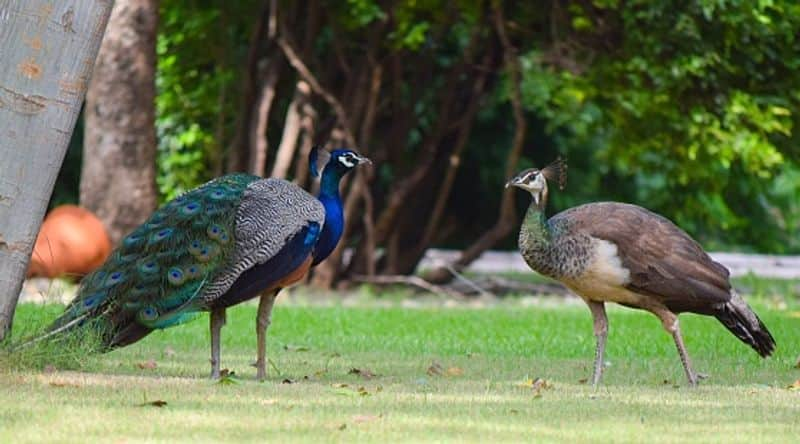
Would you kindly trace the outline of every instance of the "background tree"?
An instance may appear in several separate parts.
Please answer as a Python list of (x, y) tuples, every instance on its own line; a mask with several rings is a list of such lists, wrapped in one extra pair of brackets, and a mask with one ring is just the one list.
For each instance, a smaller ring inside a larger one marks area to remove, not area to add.
[(158, 13), (158, 0), (116, 0), (109, 25), (100, 50), (95, 71), (89, 86), (86, 105), (83, 165), (80, 188), (80, 204), (94, 212), (104, 223), (114, 244), (142, 222), (157, 205), (157, 194), (155, 172), (156, 138), (155, 121), (155, 62)]
[[(430, 245), (464, 250), (452, 267), (461, 269), (487, 248), (509, 248), (515, 244), (512, 228), (525, 197), (502, 192), (511, 171), (566, 157), (571, 166), (567, 191), (552, 195), (552, 211), (600, 199), (634, 202), (672, 218), (708, 248), (785, 253), (800, 252), (800, 169), (796, 127), (800, 102), (800, 78), (793, 74), (800, 61), (800, 5), (787, 0), (764, 2), (570, 0), (566, 1), (494, 2), (476, 0), (419, 2), (243, 0), (236, 2), (162, 0), (157, 46), (157, 182), (163, 200), (224, 172), (243, 171), (284, 176), (312, 189), (305, 159), (312, 142), (353, 146), (374, 160), (374, 167), (352, 177), (343, 187), (349, 224), (341, 249), (315, 271), (314, 283), (326, 286), (354, 278), (413, 273)], [(451, 278), (449, 266), (425, 276), (440, 281)]]
[(60, 166), (72, 133), (111, 9), (111, 2), (80, 0), (55, 6), (51, 2), (35, 0), (11, 0), (0, 5), (0, 15), (4, 23), (0, 30), (0, 57), (4, 62), (0, 67), (0, 175), (0, 246), (0, 342), (4, 339), (11, 328), (14, 311), (35, 240)]

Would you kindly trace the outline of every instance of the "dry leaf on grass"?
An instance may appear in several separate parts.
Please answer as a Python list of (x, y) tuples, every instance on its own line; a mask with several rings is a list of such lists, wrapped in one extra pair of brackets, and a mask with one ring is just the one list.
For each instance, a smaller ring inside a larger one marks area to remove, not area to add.
[(139, 404), (139, 406), (146, 407), (150, 406), (153, 407), (158, 407), (160, 408), (166, 406), (168, 403), (166, 401), (160, 400), (153, 400), (155, 401), (144, 402), (146, 403)]
[(344, 422), (343, 424), (342, 424), (338, 426), (338, 430), (345, 430), (347, 426)]
[(442, 366), (437, 362), (434, 361), (428, 368), (426, 372), (429, 376), (440, 376), (442, 375), (444, 370)]
[(81, 387), (80, 385), (72, 382), (70, 382), (59, 380), (49, 381), (49, 385), (53, 387), (61, 388), (68, 387), (73, 388), (77, 388)]
[(530, 379), (530, 378), (520, 383), (515, 384), (519, 387), (530, 389), (533, 391), (535, 397), (539, 398), (542, 394), (542, 390), (548, 390), (553, 388), (552, 383), (542, 378), (538, 378)]
[(797, 362), (796, 362), (794, 367), (798, 369), (800, 369), (800, 356), (798, 356)]
[(292, 384), (296, 383), (296, 381), (289, 378), (286, 378), (281, 381), (282, 384)]
[(449, 367), (445, 372), (446, 375), (452, 377), (463, 376), (464, 372), (461, 368), (457, 367)]
[(285, 344), (287, 345), (284, 345), (284, 350), (288, 351), (299, 352), (305, 352), (310, 351), (310, 348), (306, 346), (301, 346), (289, 344)]
[(139, 369), (148, 370), (156, 369), (157, 365), (156, 361), (151, 359), (151, 360), (146, 361), (137, 363), (136, 365)]
[(362, 423), (374, 421), (382, 418), (384, 416), (381, 414), (379, 415), (356, 415), (352, 418), (354, 423)]
[(361, 376), (363, 378), (368, 380), (373, 378), (377, 375), (370, 370), (366, 369), (353, 368), (347, 372), (350, 374)]
[(787, 389), (795, 391), (798, 390), (800, 390), (800, 379), (798, 379), (787, 387)]

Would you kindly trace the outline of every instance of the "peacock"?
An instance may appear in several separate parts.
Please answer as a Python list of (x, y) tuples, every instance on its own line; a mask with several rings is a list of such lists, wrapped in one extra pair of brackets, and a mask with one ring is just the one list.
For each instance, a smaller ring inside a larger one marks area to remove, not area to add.
[(210, 311), (211, 353), (211, 378), (220, 377), (220, 339), (226, 308), (261, 295), (257, 319), (257, 379), (262, 380), (266, 378), (265, 359), (266, 330), (269, 326), (274, 299), (282, 288), (300, 280), (309, 270), (331, 254), (343, 234), (344, 222), (339, 186), (341, 179), (360, 164), (371, 163), (368, 159), (349, 149), (338, 149), (331, 152), (314, 148), (309, 155), (309, 167), (314, 177), (322, 169), (319, 195), (314, 197), (293, 183), (280, 179), (263, 179), (249, 174), (237, 173), (219, 177), (183, 194), (162, 206), (145, 222), (125, 237), (101, 267), (83, 279), (77, 296), (51, 326), (46, 337), (56, 339), (74, 331), (95, 331), (99, 337), (101, 352), (135, 343), (153, 331), (185, 323), (205, 311)]
[(668, 219), (636, 205), (612, 202), (589, 203), (566, 210), (548, 219), (544, 216), (548, 193), (547, 180), (557, 180), (562, 190), (566, 180), (566, 164), (560, 160), (543, 169), (525, 169), (505, 184), (520, 188), (532, 194), (532, 200), (521, 227), (518, 243), (521, 254), (531, 269), (561, 282), (586, 302), (593, 316), (596, 349), (592, 382), (595, 387), (601, 379), (608, 326), (604, 303), (611, 302), (648, 311), (656, 315), (673, 338), (690, 385), (697, 385), (699, 375), (694, 372), (680, 332), (677, 315), (685, 311), (715, 317), (740, 340), (749, 345), (762, 357), (770, 356), (775, 347), (775, 341), (765, 325), (730, 285), (728, 269), (711, 259), (698, 243)]

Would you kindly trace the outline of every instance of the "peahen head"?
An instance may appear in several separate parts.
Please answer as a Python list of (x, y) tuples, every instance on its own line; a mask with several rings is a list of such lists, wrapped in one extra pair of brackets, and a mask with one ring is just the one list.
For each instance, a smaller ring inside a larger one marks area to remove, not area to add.
[(567, 165), (565, 161), (561, 159), (557, 159), (556, 161), (541, 170), (534, 168), (524, 170), (511, 179), (506, 184), (506, 188), (513, 186), (520, 188), (527, 191), (532, 195), (535, 205), (545, 205), (548, 191), (547, 180), (558, 180), (559, 189), (563, 189), (566, 183), (566, 175)]

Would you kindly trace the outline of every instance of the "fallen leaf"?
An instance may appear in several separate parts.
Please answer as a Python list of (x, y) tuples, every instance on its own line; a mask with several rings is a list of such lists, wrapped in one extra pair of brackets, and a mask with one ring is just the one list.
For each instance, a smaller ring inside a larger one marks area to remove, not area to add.
[(519, 412), (519, 410), (515, 409), (510, 409), (509, 412), (511, 414), (518, 414)]
[(65, 387), (78, 388), (80, 387), (80, 385), (75, 383), (58, 380), (54, 381), (52, 381), (48, 384), (53, 387), (61, 388)]
[(366, 369), (353, 368), (347, 372), (349, 373), (347, 374), (351, 374), (360, 376), (365, 379), (371, 379), (373, 378), (377, 375), (371, 371), (372, 370)]
[(794, 367), (798, 369), (800, 369), (800, 356), (798, 356), (797, 362), (796, 362)]
[(277, 404), (279, 402), (275, 399), (263, 399), (259, 401), (259, 404), (266, 406), (273, 405)]
[(217, 383), (223, 385), (238, 384), (239, 380), (234, 371), (230, 371), (228, 368), (220, 370), (220, 377)]
[(588, 382), (588, 378), (582, 378), (577, 381), (581, 384), (586, 384)]
[(664, 379), (662, 382), (663, 385), (667, 385), (671, 384), (671, 381), (667, 380), (669, 379)]
[(530, 379), (530, 378), (520, 383), (515, 384), (519, 387), (527, 388), (532, 390), (535, 397), (541, 397), (542, 390), (552, 389), (553, 385), (545, 379), (536, 377), (538, 378)]
[(798, 390), (800, 390), (800, 379), (798, 379), (787, 387), (788, 389), (793, 391)]
[(461, 368), (457, 367), (449, 367), (445, 372), (446, 376), (452, 377), (463, 376), (464, 372)]
[(438, 363), (437, 362), (433, 362), (428, 368), (426, 373), (430, 376), (440, 376), (442, 375), (444, 370), (442, 366)]
[(287, 344), (285, 345), (284, 346), (284, 350), (288, 351), (299, 352), (306, 352), (310, 350), (310, 348), (306, 346), (300, 346), (288, 344)]
[(331, 385), (333, 386), (331, 387), (336, 388), (344, 388), (348, 387), (348, 384), (344, 383), (335, 383)]
[(345, 423), (344, 423), (339, 426), (338, 425), (338, 430), (345, 430), (347, 426)]
[(157, 407), (161, 408), (169, 404), (165, 401), (161, 400), (154, 400), (156, 401), (151, 401), (140, 404), (138, 405), (144, 407), (148, 406)]
[(371, 394), (364, 386), (358, 388), (357, 393), (361, 396), (370, 396)]
[(296, 381), (289, 378), (286, 378), (281, 381), (282, 384), (292, 384), (296, 383)]
[(383, 414), (379, 415), (356, 415), (352, 418), (354, 423), (361, 423), (374, 421), (382, 418)]
[(147, 370), (151, 370), (157, 368), (157, 364), (156, 361), (151, 359), (151, 360), (146, 361), (137, 363), (137, 367), (140, 369)]

